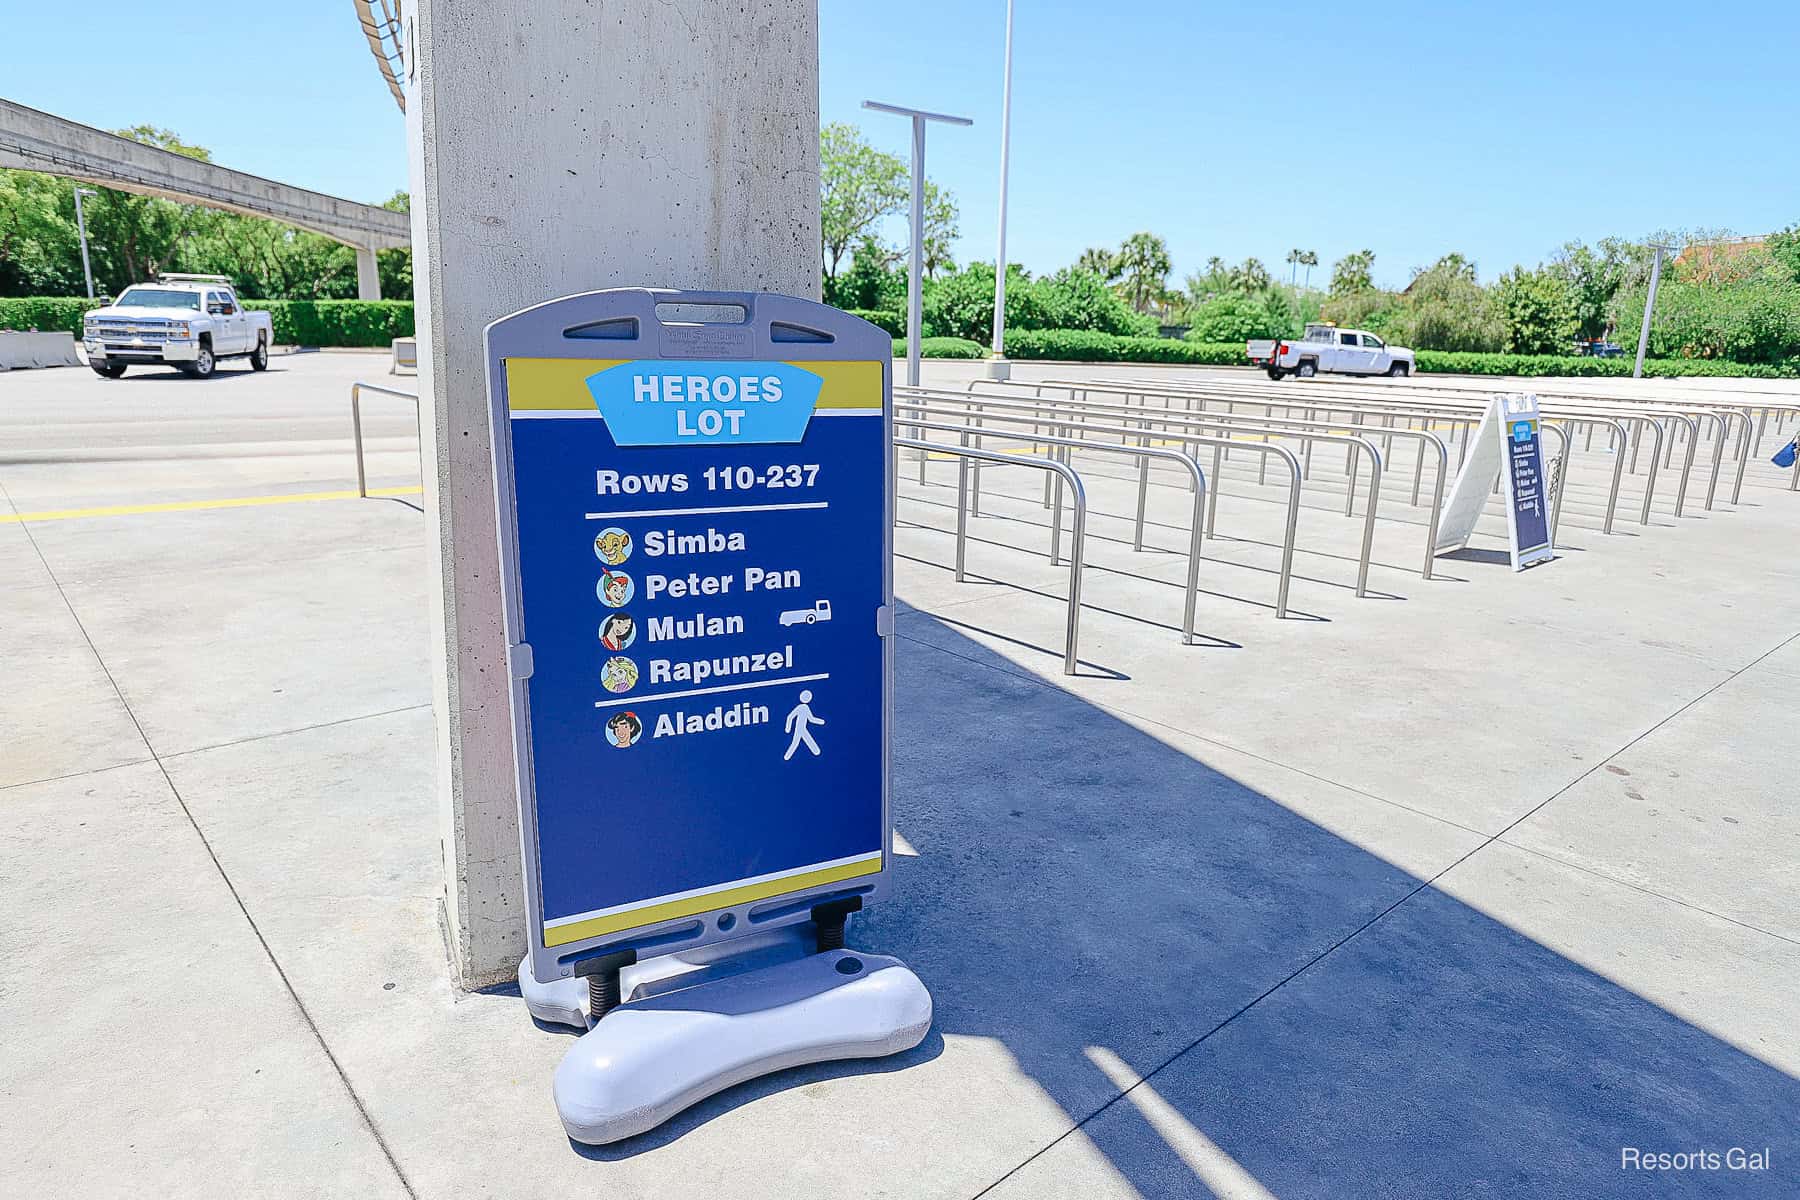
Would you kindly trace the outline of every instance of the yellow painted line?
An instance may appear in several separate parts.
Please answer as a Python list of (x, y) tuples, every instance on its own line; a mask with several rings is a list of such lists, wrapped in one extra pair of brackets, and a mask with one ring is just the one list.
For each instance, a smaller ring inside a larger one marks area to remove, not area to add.
[[(104, 506), (7, 514), (0, 514), (0, 524), (35, 522), (249, 507), (330, 500), (358, 499), (360, 494), (354, 490), (303, 493), (127, 505)], [(420, 495), (423, 490), (421, 486), (369, 489), (369, 497), (386, 497)]]
[(822, 885), (879, 873), (883, 856), (877, 854), (868, 858), (832, 867), (753, 884), (723, 889), (681, 899), (606, 915), (566, 925), (552, 926), (544, 931), (545, 948), (553, 948), (591, 937), (738, 905)]

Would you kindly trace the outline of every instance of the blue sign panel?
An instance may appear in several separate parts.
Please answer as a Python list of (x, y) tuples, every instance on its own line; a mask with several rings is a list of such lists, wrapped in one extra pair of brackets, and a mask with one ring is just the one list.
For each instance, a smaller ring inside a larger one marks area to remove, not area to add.
[[(508, 635), (528, 664), (513, 688), (534, 970), (549, 979), (592, 950), (645, 938), (672, 949), (738, 935), (822, 896), (871, 891), (885, 866), (890, 654), (888, 343), (880, 330), (823, 306), (783, 297), (737, 296), (750, 320), (706, 340), (657, 321), (647, 298), (667, 305), (671, 295), (633, 289), (556, 301), (497, 323), (489, 332), (502, 527), (511, 513)], [(634, 339), (581, 340), (563, 333), (624, 312), (636, 315)], [(776, 341), (770, 329), (804, 328), (811, 340)]]

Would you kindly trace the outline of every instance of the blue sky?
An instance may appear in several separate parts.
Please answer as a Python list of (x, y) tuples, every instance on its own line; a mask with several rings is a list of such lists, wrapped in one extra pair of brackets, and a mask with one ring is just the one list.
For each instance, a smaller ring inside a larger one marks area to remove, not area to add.
[[(1728, 10), (1650, 0), (1626, 11), (1526, 1), (1499, 7), (1429, 4), (1229, 6), (1017, 0), (1010, 258), (1042, 272), (1067, 264), (1087, 245), (1112, 245), (1140, 228), (1167, 238), (1179, 278), (1215, 253), (1231, 261), (1255, 254), (1278, 273), (1290, 247), (1316, 248), (1325, 264), (1351, 249), (1374, 249), (1378, 281), (1396, 285), (1449, 249), (1478, 262), (1483, 277), (1548, 256), (1563, 240), (1706, 226), (1760, 234), (1800, 219), (1800, 156), (1793, 152), (1795, 39), (1786, 6), (1746, 2)], [(89, 0), (78, 26), (133, 28), (131, 39), (76, 39), (75, 25), (49, 5), (12, 6), (1, 96), (106, 128), (145, 122), (172, 128), (228, 165), (337, 194), (377, 201), (406, 185), (403, 123), (376, 72), (348, 1), (238, 6), (204, 33), (143, 19), (143, 5)], [(821, 1), (821, 117), (859, 123), (880, 146), (905, 153), (906, 122), (859, 109), (865, 97), (971, 115), (974, 127), (932, 129), (927, 173), (953, 190), (963, 209), (959, 259), (992, 258), (996, 215), (1003, 0)]]

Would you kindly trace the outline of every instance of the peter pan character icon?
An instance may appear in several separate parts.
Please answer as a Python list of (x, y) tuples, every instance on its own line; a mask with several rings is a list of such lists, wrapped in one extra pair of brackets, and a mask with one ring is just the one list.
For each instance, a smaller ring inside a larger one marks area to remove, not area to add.
[(643, 727), (641, 721), (634, 712), (626, 711), (612, 715), (605, 724), (605, 734), (610, 744), (617, 748), (630, 748), (641, 736)]
[(596, 536), (594, 546), (597, 557), (606, 564), (615, 566), (621, 564), (630, 556), (633, 549), (631, 535), (620, 527), (607, 527)]
[(609, 691), (615, 693), (622, 693), (632, 688), (638, 680), (638, 667), (629, 657), (616, 656), (607, 660), (602, 669), (601, 680), (604, 687)]
[(623, 572), (605, 568), (601, 573), (596, 589), (598, 598), (606, 605), (613, 608), (619, 608), (629, 602), (634, 593), (634, 585), (630, 576)]
[(621, 651), (627, 648), (635, 641), (636, 633), (635, 619), (628, 613), (611, 613), (602, 622), (599, 628), (599, 639), (603, 647), (611, 651)]

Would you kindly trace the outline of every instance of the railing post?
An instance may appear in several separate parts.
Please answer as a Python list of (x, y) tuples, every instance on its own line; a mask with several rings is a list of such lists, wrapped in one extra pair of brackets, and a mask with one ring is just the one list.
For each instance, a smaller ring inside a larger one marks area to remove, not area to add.
[(352, 383), (351, 398), (356, 467), (357, 471), (359, 497), (367, 499), (367, 491), (362, 430), (360, 415), (360, 383)]

